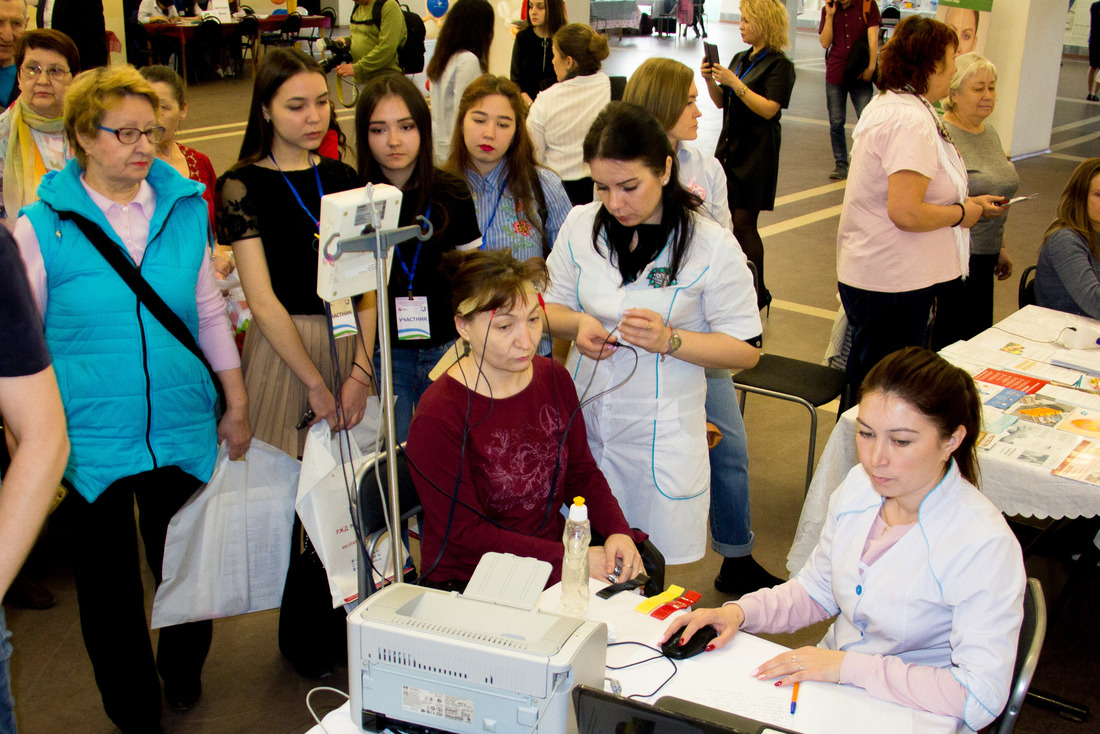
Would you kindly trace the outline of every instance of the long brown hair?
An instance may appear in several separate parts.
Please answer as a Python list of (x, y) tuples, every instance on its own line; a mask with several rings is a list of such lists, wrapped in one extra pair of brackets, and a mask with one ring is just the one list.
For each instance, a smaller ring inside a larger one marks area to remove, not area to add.
[(1096, 243), (1096, 231), (1088, 214), (1088, 197), (1092, 181), (1100, 172), (1100, 157), (1095, 157), (1080, 163), (1069, 178), (1061, 194), (1056, 215), (1044, 234), (1043, 241), (1044, 245), (1051, 235), (1059, 229), (1070, 229), (1085, 239), (1094, 257), (1100, 257)]
[[(518, 205), (516, 209), (525, 212), (540, 235), (544, 257), (549, 254), (549, 250), (553, 243), (548, 242), (545, 226), (547, 215), (547, 205), (540, 179), (531, 141), (526, 128), (527, 106), (523, 101), (519, 87), (507, 78), (486, 74), (473, 81), (463, 93), (458, 111), (450, 157), (443, 168), (464, 178), (472, 167), (471, 158), (464, 139), (464, 121), (473, 106), (483, 98), (493, 95), (500, 95), (507, 99), (512, 109), (515, 126), (512, 142), (505, 153), (506, 179), (508, 188)], [(537, 217), (531, 216), (531, 212), (537, 213)]]
[(452, 5), (444, 18), (433, 55), (426, 68), (426, 74), (433, 83), (438, 82), (452, 56), (463, 50), (473, 53), (478, 59), (483, 72), (488, 71), (488, 54), (494, 35), (495, 13), (491, 4), (486, 0), (459, 0)]
[(917, 347), (907, 347), (889, 355), (872, 368), (865, 378), (860, 391), (860, 399), (875, 391), (902, 400), (934, 424), (942, 438), (946, 439), (961, 425), (966, 434), (952, 455), (962, 476), (976, 487), (980, 480), (976, 446), (981, 417), (981, 404), (978, 392), (973, 380), (967, 372), (951, 364), (932, 351)]

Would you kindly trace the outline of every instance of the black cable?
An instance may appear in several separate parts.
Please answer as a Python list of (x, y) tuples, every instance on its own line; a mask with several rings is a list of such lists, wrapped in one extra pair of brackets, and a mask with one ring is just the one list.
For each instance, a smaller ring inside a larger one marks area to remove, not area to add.
[(645, 694), (630, 694), (625, 697), (629, 699), (638, 698), (648, 698), (656, 695), (678, 672), (678, 668), (675, 661), (667, 657), (658, 649), (640, 642), (634, 641), (624, 641), (620, 642), (608, 643), (607, 648), (623, 645), (636, 645), (656, 653), (657, 655), (637, 661), (619, 666), (604, 665), (606, 669), (615, 671), (629, 668), (659, 659), (667, 660), (672, 666), (672, 672), (656, 689), (649, 693)]

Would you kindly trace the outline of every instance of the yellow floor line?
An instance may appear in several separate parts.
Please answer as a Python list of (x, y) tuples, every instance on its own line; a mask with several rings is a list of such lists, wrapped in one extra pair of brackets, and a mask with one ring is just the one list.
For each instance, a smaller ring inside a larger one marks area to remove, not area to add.
[[(243, 134), (246, 123), (242, 122), (231, 123), (194, 128), (179, 132), (178, 142), (186, 143), (208, 140), (234, 137)], [(337, 111), (337, 120), (342, 121), (354, 119), (354, 109), (346, 112)], [(229, 132), (204, 136), (195, 134), (216, 130), (227, 130), (234, 129)]]
[(1100, 132), (1095, 132), (1053, 144), (1049, 147), (1052, 151), (1056, 151), (1082, 144), (1086, 142), (1100, 138)]
[(830, 207), (769, 225), (759, 229), (761, 239), (811, 224), (840, 215), (842, 208), (841, 204)]
[(1085, 126), (1095, 123), (1100, 122), (1100, 117), (1089, 117), (1084, 119), (1058, 126), (1052, 128), (1051, 133), (1059, 133), (1067, 130)]
[(832, 322), (835, 318), (837, 312), (826, 309), (776, 299), (771, 303), (772, 308), (815, 317), (821, 318)]
[(776, 198), (775, 203), (776, 207), (800, 201), (817, 196), (826, 194), (842, 190), (846, 187), (846, 180), (833, 183), (813, 188)]

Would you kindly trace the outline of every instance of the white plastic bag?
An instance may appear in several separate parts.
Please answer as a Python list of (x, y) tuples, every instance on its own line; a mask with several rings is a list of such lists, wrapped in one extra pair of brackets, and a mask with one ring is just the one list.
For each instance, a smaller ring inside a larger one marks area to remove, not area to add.
[(227, 442), (221, 444), (215, 471), (207, 485), (197, 493), (171, 518), (167, 533), (162, 567), (163, 579), (155, 597), (152, 613), (152, 628), (271, 609), (279, 606), (289, 560), (295, 491), (298, 482), (299, 462), (280, 450), (254, 438), (244, 460), (229, 461)]
[(327, 421), (319, 421), (310, 428), (304, 448), (295, 506), (304, 527), (326, 570), (334, 607), (356, 601), (358, 597), (357, 556), (357, 541), (350, 514), (349, 493), (355, 491), (354, 480), (355, 470), (362, 462), (362, 454), (354, 441), (350, 441), (350, 453), (345, 431), (332, 435)]

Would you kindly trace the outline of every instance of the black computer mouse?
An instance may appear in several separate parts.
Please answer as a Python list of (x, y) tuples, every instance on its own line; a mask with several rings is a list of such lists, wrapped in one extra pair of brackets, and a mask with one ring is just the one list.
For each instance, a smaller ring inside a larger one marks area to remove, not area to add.
[(661, 650), (666, 657), (677, 660), (690, 658), (704, 651), (711, 641), (720, 635), (718, 631), (713, 625), (706, 625), (695, 632), (689, 640), (682, 645), (678, 644), (682, 635), (673, 635), (662, 645)]

